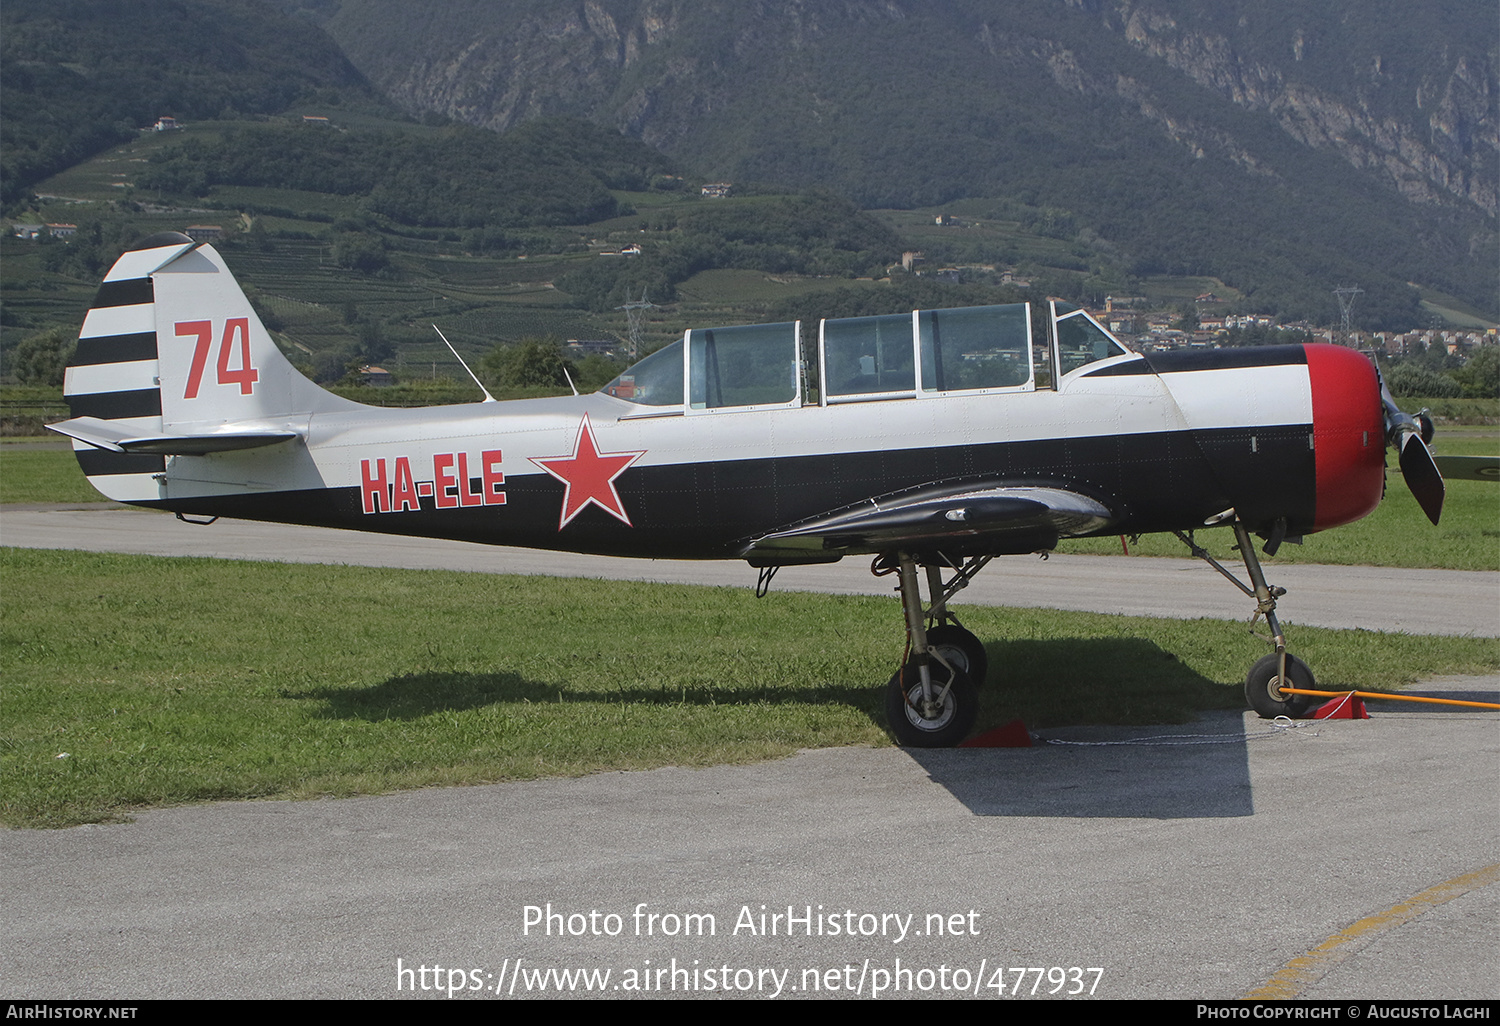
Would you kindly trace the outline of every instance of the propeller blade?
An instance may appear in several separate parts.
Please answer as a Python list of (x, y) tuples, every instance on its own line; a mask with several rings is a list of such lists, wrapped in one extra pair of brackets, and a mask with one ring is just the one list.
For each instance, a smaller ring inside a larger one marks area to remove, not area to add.
[(1438, 524), (1445, 496), (1445, 487), (1443, 479), (1429, 450), (1418, 434), (1407, 432), (1402, 439), (1399, 461), (1403, 476), (1408, 486), (1426, 515), (1434, 525)]
[(1432, 437), (1432, 426), (1425, 410), (1417, 419), (1398, 409), (1376, 362), (1376, 371), (1381, 393), (1387, 442), (1398, 448), (1400, 468), (1408, 487), (1433, 525), (1438, 525), (1446, 491), (1443, 479), (1425, 442)]

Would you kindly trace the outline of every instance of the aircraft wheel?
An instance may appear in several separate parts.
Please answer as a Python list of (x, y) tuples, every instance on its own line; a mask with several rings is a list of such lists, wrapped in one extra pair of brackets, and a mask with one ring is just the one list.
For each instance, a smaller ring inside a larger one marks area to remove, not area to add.
[[(1278, 656), (1273, 653), (1262, 658), (1254, 665), (1247, 676), (1245, 688), (1250, 707), (1263, 718), (1273, 718), (1284, 715), (1294, 719), (1305, 717), (1317, 702), (1312, 696), (1285, 695), (1281, 692), (1282, 682), (1278, 674)], [(1310, 690), (1316, 687), (1313, 674), (1305, 663), (1290, 655), (1286, 655), (1287, 686)]]
[(984, 646), (973, 633), (956, 624), (945, 624), (928, 630), (927, 637), (929, 647), (937, 649), (944, 658), (955, 667), (965, 671), (976, 688), (984, 686), (987, 670), (987, 656)]
[[(919, 673), (913, 665), (909, 664), (893, 677), (887, 689), (886, 710), (890, 727), (899, 744), (905, 747), (937, 748), (954, 746), (968, 734), (977, 718), (978, 692), (968, 675), (961, 669), (954, 669), (951, 687), (937, 709), (922, 709), (922, 688)], [(934, 685), (940, 693), (946, 671), (939, 663), (931, 665)]]

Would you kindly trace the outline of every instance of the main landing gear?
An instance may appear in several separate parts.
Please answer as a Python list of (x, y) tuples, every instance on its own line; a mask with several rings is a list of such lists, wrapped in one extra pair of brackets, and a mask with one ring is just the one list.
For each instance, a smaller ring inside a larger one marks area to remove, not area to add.
[[(1190, 533), (1174, 532), (1195, 556), (1206, 561), (1257, 603), (1256, 617), (1265, 616), (1274, 652), (1257, 661), (1247, 675), (1245, 689), (1250, 707), (1263, 718), (1289, 717), (1294, 719), (1306, 716), (1317, 702), (1310, 696), (1287, 694), (1283, 688), (1313, 690), (1316, 686), (1315, 678), (1306, 664), (1287, 652), (1285, 638), (1276, 615), (1276, 600), (1287, 592), (1284, 588), (1268, 586), (1250, 534), (1243, 522), (1236, 518), (1231, 522), (1252, 586), (1247, 586), (1193, 541)], [(1281, 531), (1272, 535), (1273, 543), (1279, 544)], [(1268, 551), (1274, 554), (1275, 548), (1268, 544)]]
[(879, 556), (871, 566), (877, 577), (896, 572), (908, 631), (908, 655), (888, 686), (886, 701), (887, 718), (898, 743), (908, 747), (953, 747), (972, 730), (978, 711), (978, 689), (987, 674), (987, 655), (978, 638), (960, 625), (946, 604), (992, 556), (974, 557), (958, 569), (945, 586), (940, 565), (925, 563), (930, 603), (924, 612), (920, 593), (916, 559), (908, 552)]

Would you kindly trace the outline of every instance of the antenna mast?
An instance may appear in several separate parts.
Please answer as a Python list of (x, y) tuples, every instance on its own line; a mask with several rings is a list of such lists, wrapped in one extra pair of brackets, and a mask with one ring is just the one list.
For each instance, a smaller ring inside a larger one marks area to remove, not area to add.
[[(497, 402), (455, 349), (444, 333), (434, 324), (432, 326), (450, 351), (481, 390), (484, 396), (484, 402)], [(435, 379), (435, 363), (434, 361), (433, 373)]]

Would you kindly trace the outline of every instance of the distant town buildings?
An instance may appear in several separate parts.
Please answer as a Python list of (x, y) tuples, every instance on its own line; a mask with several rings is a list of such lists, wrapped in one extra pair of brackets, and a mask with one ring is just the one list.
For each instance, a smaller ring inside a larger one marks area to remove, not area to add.
[(575, 339), (566, 341), (565, 348), (567, 355), (575, 357), (582, 357), (590, 355), (600, 355), (607, 356), (612, 355), (620, 345), (619, 340), (582, 340)]
[(160, 116), (153, 126), (153, 130), (159, 132), (177, 130), (181, 128), (180, 124), (174, 117), (168, 116)]
[(1416, 330), (1402, 333), (1388, 332), (1378, 332), (1364, 337), (1371, 346), (1392, 356), (1405, 355), (1430, 349), (1436, 346), (1441, 347), (1450, 355), (1465, 356), (1475, 347), (1486, 345), (1496, 345), (1500, 340), (1497, 336), (1497, 329), (1482, 330), (1442, 330), (1438, 329)]
[(731, 195), (733, 184), (728, 182), (720, 182), (716, 183), (707, 183), (702, 186), (701, 193), (702, 197), (717, 198), (725, 198)]

